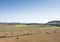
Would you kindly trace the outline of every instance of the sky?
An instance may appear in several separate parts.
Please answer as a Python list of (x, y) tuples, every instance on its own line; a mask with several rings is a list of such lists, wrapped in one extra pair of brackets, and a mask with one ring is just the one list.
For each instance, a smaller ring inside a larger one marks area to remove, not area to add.
[(0, 22), (14, 22), (27, 23), (45, 23), (49, 21), (58, 20), (60, 20), (60, 0), (0, 0)]

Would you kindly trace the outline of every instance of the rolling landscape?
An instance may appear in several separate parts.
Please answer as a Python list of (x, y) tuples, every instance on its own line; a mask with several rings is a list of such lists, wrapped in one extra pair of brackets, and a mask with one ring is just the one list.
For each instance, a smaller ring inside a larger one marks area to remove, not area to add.
[[(60, 23), (60, 21), (52, 21), (44, 24), (41, 24), (41, 23), (0, 23), (0, 42), (60, 42), (60, 28), (59, 25), (57, 26), (57, 24), (59, 24)], [(54, 24), (53, 26), (52, 24)], [(59, 22), (59, 23), (58, 22)]]
[(60, 0), (0, 0), (0, 42), (60, 42)]

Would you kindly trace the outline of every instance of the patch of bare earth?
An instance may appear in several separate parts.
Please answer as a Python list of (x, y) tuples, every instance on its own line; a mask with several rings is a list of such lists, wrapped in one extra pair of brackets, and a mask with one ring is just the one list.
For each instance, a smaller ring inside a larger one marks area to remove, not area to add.
[(33, 31), (23, 31), (11, 32), (0, 32), (0, 36), (5, 36), (5, 39), (4, 37), (0, 38), (0, 42), (60, 42), (60, 30), (37, 30)]

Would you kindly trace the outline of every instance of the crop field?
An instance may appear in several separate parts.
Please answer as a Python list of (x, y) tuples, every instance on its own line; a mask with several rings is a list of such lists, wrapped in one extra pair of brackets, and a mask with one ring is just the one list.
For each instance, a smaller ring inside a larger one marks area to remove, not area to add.
[(10, 25), (5, 25), (1, 26), (0, 24), (0, 42), (60, 42), (60, 27), (52, 26), (47, 26), (33, 25), (12, 25), (14, 26)]

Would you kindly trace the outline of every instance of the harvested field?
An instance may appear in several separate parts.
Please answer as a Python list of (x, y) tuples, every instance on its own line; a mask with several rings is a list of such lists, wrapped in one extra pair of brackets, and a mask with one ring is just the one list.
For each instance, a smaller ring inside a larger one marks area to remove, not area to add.
[[(42, 27), (38, 25), (25, 25), (21, 26), (22, 25), (18, 26), (15, 26), (11, 28), (10, 29), (8, 25), (6, 29), (6, 27), (4, 28), (0, 28), (0, 42), (60, 42), (60, 27), (51, 26), (47, 27), (49, 26), (43, 27), (45, 26)], [(14, 29), (14, 27), (15, 27), (15, 28)]]

